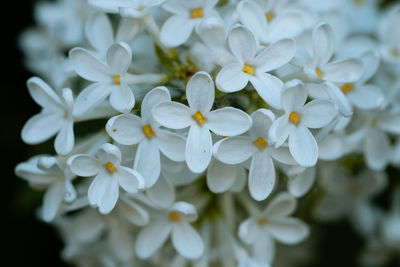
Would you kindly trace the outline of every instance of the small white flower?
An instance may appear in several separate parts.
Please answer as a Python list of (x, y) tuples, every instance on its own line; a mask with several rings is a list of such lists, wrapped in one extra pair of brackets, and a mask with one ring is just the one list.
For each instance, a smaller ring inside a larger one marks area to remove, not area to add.
[(214, 9), (214, 7), (218, 1), (216, 0), (171, 0), (163, 5), (163, 8), (174, 14), (166, 20), (161, 29), (160, 36), (160, 41), (168, 47), (173, 47), (178, 46), (186, 42), (189, 38), (193, 30), (198, 26), (200, 22), (211, 17), (219, 17), (218, 13)]
[(69, 56), (78, 75), (94, 83), (87, 87), (78, 95), (73, 112), (75, 116), (80, 116), (93, 109), (100, 104), (110, 95), (110, 103), (113, 108), (120, 112), (125, 113), (129, 112), (133, 107), (135, 103), (135, 99), (127, 80), (128, 76), (127, 71), (131, 63), (132, 53), (128, 44), (122, 42), (113, 45), (108, 49), (107, 56), (107, 63), (104, 62), (89, 51), (82, 48), (75, 48), (70, 51)]
[(164, 87), (156, 87), (145, 96), (141, 105), (141, 114), (142, 118), (132, 114), (125, 114), (113, 117), (107, 122), (106, 129), (108, 134), (117, 142), (124, 145), (130, 145), (139, 144), (136, 153), (134, 169), (140, 173), (146, 180), (146, 187), (151, 187), (157, 180), (160, 174), (161, 165), (160, 162), (160, 151), (166, 156), (172, 160), (177, 161), (185, 161), (185, 139), (177, 134), (161, 129), (159, 124), (153, 118), (151, 112), (153, 107), (163, 102), (172, 101), (168, 89)]
[(89, 4), (106, 12), (113, 13), (118, 13), (122, 16), (126, 17), (139, 18), (143, 18), (147, 14), (148, 14), (151, 8), (160, 5), (167, 0), (88, 0)]
[(160, 104), (153, 108), (153, 116), (156, 121), (167, 128), (176, 129), (183, 129), (190, 126), (186, 147), (185, 156), (188, 166), (191, 171), (198, 173), (203, 172), (207, 167), (211, 159), (212, 153), (212, 142), (210, 130), (216, 134), (223, 136), (229, 136), (238, 135), (246, 131), (250, 128), (252, 122), (250, 117), (244, 112), (235, 108), (227, 107), (211, 111), (214, 100), (215, 89), (213, 81), (209, 74), (205, 72), (197, 72), (189, 81), (187, 85), (186, 91), (189, 107), (177, 102), (165, 102)]
[(59, 213), (63, 202), (71, 204), (76, 198), (77, 194), (71, 182), (74, 175), (63, 167), (57, 158), (48, 156), (41, 156), (39, 157), (35, 157), (26, 162), (18, 164), (15, 169), (16, 175), (28, 181), (33, 186), (40, 188), (46, 188), (43, 200), (42, 217), (46, 222), (50, 222), (54, 220)]
[(184, 257), (190, 259), (198, 259), (203, 253), (204, 249), (204, 245), (200, 235), (196, 231), (190, 224), (197, 219), (197, 213), (193, 205), (185, 202), (175, 202), (172, 206), (161, 218), (155, 218), (150, 223), (139, 232), (136, 241), (136, 253), (141, 258), (148, 258), (154, 254), (166, 241), (171, 233), (172, 243), (175, 249)]
[(74, 118), (72, 114), (72, 110), (74, 106), (72, 91), (68, 88), (63, 89), (61, 97), (56, 94), (50, 86), (41, 79), (37, 77), (33, 77), (28, 80), (27, 85), (30, 95), (42, 108), (41, 112), (28, 120), (22, 130), (21, 136), (24, 141), (29, 144), (37, 144), (43, 142), (56, 135), (54, 146), (55, 149), (58, 154), (66, 155), (74, 148), (74, 134), (73, 130)]
[(223, 92), (235, 92), (242, 89), (250, 82), (260, 96), (271, 106), (277, 108), (281, 108), (281, 91), (283, 86), (283, 82), (279, 78), (267, 73), (284, 65), (290, 61), (294, 54), (296, 49), (295, 42), (291, 39), (284, 39), (277, 42), (264, 49), (256, 55), (256, 41), (252, 33), (242, 26), (236, 26), (229, 32), (228, 39), (229, 46), (237, 61), (223, 67), (218, 74), (216, 78), (216, 82), (217, 88)]
[(288, 216), (293, 213), (296, 208), (296, 199), (289, 194), (284, 192), (274, 197), (264, 210), (258, 214), (247, 219), (240, 224), (238, 235), (244, 242), (252, 246), (253, 252), (256, 259), (262, 259), (269, 263), (271, 263), (274, 256), (275, 248), (274, 239), (285, 244), (296, 244), (306, 239), (309, 234), (309, 229), (307, 225), (297, 218)]
[(287, 83), (287, 88), (282, 94), (282, 106), (285, 113), (275, 121), (271, 127), (270, 132), (272, 140), (276, 142), (275, 146), (281, 146), (287, 138), (290, 152), (293, 157), (301, 166), (306, 167), (314, 166), (318, 158), (318, 147), (315, 138), (308, 128), (321, 128), (329, 124), (337, 115), (337, 108), (331, 101), (318, 99), (311, 101), (306, 104), (307, 94), (303, 84), (299, 80), (294, 80)]
[(95, 176), (95, 177), (89, 188), (88, 195), (89, 204), (99, 208), (100, 213), (105, 214), (110, 213), (116, 204), (119, 196), (119, 186), (129, 193), (135, 194), (145, 186), (144, 179), (137, 171), (120, 165), (121, 159), (121, 152), (117, 146), (107, 143), (98, 150), (96, 157), (91, 156), (87, 154), (81, 154), (75, 155), (69, 158), (68, 161), (71, 171), (80, 176), (87, 177)]
[(274, 114), (270, 111), (265, 109), (260, 109), (251, 114), (253, 124), (249, 131), (250, 136), (237, 136), (225, 138), (216, 144), (215, 152), (217, 159), (227, 164), (238, 164), (244, 162), (250, 158), (251, 160), (249, 175), (249, 190), (252, 197), (256, 200), (261, 201), (268, 197), (275, 185), (275, 168), (272, 158), (277, 160), (286, 164), (296, 164), (290, 154), (288, 149), (284, 147), (275, 148), (271, 143), (267, 133), (275, 118)]

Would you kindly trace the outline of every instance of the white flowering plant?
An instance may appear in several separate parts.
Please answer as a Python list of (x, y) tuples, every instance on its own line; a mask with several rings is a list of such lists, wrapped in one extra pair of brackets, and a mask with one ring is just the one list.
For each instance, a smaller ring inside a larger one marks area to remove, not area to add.
[[(173, 0), (57, 0), (37, 3), (35, 12), (38, 25), (24, 32), (20, 40), (27, 68), (36, 75), (27, 81), (28, 92), (42, 110), (25, 123), (21, 135), (23, 142), (33, 145), (50, 140), (54, 146), (46, 155), (39, 154), (15, 166), (15, 173), (36, 189), (44, 191), (42, 204), (38, 210), (38, 217), (58, 229), (65, 244), (61, 258), (77, 266), (238, 266), (242, 267), (305, 266), (318, 254), (318, 234), (313, 228), (318, 223), (346, 220), (365, 242), (361, 255), (354, 255), (362, 266), (382, 266), (391, 260), (400, 260), (400, 187), (396, 177), (387, 175), (387, 168), (399, 168), (400, 161), (400, 3), (381, 8), (377, 0)], [(374, 201), (383, 191), (392, 201), (389, 208)]]

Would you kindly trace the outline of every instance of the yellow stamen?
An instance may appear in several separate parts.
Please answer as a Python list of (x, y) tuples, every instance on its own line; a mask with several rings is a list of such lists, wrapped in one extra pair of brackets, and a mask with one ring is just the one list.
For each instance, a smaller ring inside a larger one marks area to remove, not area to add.
[(64, 118), (67, 119), (68, 119), (69, 115), (68, 111), (65, 111), (64, 114)]
[(137, 10), (141, 12), (142, 11), (145, 9), (142, 7), (137, 9)]
[(111, 162), (107, 162), (105, 165), (105, 167), (108, 171), (112, 173), (116, 171), (117, 170), (116, 168)]
[(204, 115), (199, 111), (196, 112), (196, 113), (192, 115), (192, 118), (201, 126), (205, 123), (206, 119), (206, 117), (204, 117)]
[(254, 142), (253, 140), (253, 143), (257, 148), (261, 150), (266, 148), (268, 145), (267, 141), (265, 141), (262, 137), (258, 137)]
[(253, 75), (254, 73), (254, 68), (246, 64), (245, 64), (242, 70), (244, 72), (250, 75)]
[(265, 225), (267, 221), (267, 219), (265, 218), (261, 218), (257, 220), (257, 224), (260, 226)]
[(294, 124), (294, 125), (298, 125), (300, 122), (300, 116), (297, 112), (293, 111), (292, 111), (289, 116), (289, 118), (290, 122)]
[(348, 84), (344, 84), (341, 88), (341, 91), (345, 94), (346, 94), (353, 90), (354, 89), (354, 85), (350, 83), (346, 83)]
[(265, 14), (265, 15), (267, 22), (270, 22), (275, 16), (273, 12), (269, 12)]
[(150, 124), (146, 124), (148, 125), (143, 126), (142, 129), (147, 138), (150, 139), (153, 137), (154, 137), (155, 134)]
[(391, 50), (391, 54), (394, 58), (398, 58), (399, 56), (399, 51), (397, 49), (393, 49)]
[(319, 68), (317, 68), (315, 69), (315, 73), (316, 73), (318, 77), (322, 79), (324, 76), (323, 74)]
[(169, 220), (172, 221), (176, 221), (180, 220), (180, 214), (178, 212), (174, 211), (170, 213), (169, 216)]
[(195, 8), (197, 9), (192, 9), (190, 14), (191, 16), (191, 18), (202, 18), (203, 16), (203, 9), (201, 8)]
[(364, 4), (365, 0), (353, 0), (354, 4), (359, 5), (360, 5)]
[(114, 78), (114, 83), (116, 84), (120, 84), (121, 80), (120, 82), (120, 75), (115, 75)]

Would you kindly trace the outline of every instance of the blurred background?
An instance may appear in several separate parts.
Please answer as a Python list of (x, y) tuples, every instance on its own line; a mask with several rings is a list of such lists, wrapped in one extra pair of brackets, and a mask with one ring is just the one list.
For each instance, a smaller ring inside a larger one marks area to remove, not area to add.
[[(34, 24), (33, 13), (34, 0), (25, 0), (23, 1), (6, 1), (6, 8), (3, 7), (2, 28), (7, 33), (3, 35), (2, 48), (3, 57), (2, 68), (2, 105), (1, 150), (2, 155), (1, 164), (5, 172), (1, 176), (1, 185), (2, 191), (0, 195), (3, 208), (1, 219), (5, 225), (2, 229), (3, 233), (2, 239), (6, 249), (3, 253), (2, 266), (70, 266), (60, 260), (60, 252), (63, 246), (57, 232), (50, 226), (36, 219), (35, 213), (36, 209), (41, 203), (42, 193), (32, 190), (26, 182), (14, 176), (14, 168), (18, 163), (26, 160), (40, 151), (51, 151), (51, 141), (39, 146), (30, 146), (23, 143), (20, 137), (21, 130), (25, 122), (33, 115), (41, 110), (29, 96), (25, 83), (28, 78), (32, 76), (23, 65), (23, 56), (18, 46), (18, 37), (22, 30)], [(313, 231), (319, 235), (320, 245), (315, 253), (316, 258), (312, 266), (318, 267), (357, 266), (357, 257), (363, 246), (362, 239), (355, 234), (346, 222), (339, 223), (311, 225)], [(387, 201), (383, 195), (378, 201), (385, 205)], [(389, 169), (394, 177), (399, 173)], [(400, 1), (383, 1), (384, 4)], [(400, 266), (391, 262), (390, 267)], [(12, 16), (7, 17), (8, 13)]]

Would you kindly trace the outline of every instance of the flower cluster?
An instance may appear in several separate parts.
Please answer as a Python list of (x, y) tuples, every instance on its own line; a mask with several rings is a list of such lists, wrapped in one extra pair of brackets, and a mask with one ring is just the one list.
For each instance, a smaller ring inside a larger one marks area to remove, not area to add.
[[(79, 266), (234, 266), (247, 267), (294, 266), (307, 262), (313, 255), (309, 223), (313, 221), (332, 221), (345, 217), (365, 239), (365, 250), (359, 261), (368, 266), (378, 266), (400, 254), (400, 188), (393, 187), (385, 172), (387, 165), (400, 166), (400, 4), (381, 10), (376, 0), (230, 0), (58, 0), (37, 3), (35, 15), (39, 25), (24, 32), (20, 40), (28, 68), (37, 75), (26, 81), (29, 93), (42, 110), (27, 121), (22, 130), (22, 140), (29, 144), (38, 144), (54, 138), (54, 153), (38, 155), (16, 166), (15, 173), (35, 188), (45, 191), (39, 217), (58, 228), (66, 244), (61, 257)], [(372, 198), (385, 190), (394, 198), (391, 211), (378, 206)], [(286, 248), (284, 257), (280, 256), (278, 243), (297, 246)], [(301, 257), (294, 252), (302, 249)]]

